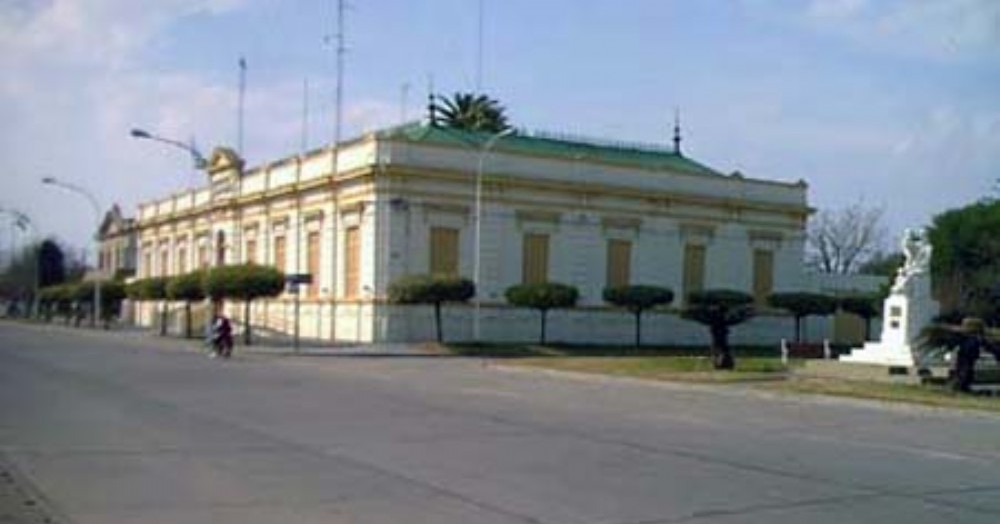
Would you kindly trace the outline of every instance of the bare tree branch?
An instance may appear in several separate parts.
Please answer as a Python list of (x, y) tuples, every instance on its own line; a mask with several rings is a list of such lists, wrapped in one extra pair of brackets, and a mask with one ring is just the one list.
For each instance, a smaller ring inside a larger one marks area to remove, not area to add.
[(867, 207), (860, 203), (856, 203), (841, 209), (821, 211), (811, 218), (807, 233), (807, 264), (818, 271), (830, 273), (853, 273), (873, 256), (878, 253), (884, 242), (886, 234), (885, 228), (882, 224), (883, 208)]

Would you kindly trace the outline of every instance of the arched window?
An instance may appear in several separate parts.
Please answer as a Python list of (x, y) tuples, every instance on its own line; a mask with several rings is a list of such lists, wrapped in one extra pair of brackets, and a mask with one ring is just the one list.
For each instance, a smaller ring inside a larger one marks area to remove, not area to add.
[(225, 264), (226, 247), (225, 242), (226, 239), (224, 231), (218, 231), (216, 235), (216, 265), (221, 266)]

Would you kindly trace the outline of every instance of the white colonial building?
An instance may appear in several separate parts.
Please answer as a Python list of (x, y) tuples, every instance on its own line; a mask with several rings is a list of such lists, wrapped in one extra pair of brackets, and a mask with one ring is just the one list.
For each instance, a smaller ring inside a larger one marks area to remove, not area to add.
[[(647, 284), (671, 287), (679, 298), (698, 288), (743, 289), (762, 300), (769, 292), (815, 288), (802, 266), (805, 223), (810, 212), (805, 182), (787, 183), (719, 173), (670, 148), (611, 143), (524, 133), (498, 136), (413, 123), (368, 134), (342, 144), (245, 170), (239, 157), (221, 148), (211, 156), (208, 186), (140, 205), (137, 220), (140, 277), (178, 274), (209, 265), (249, 262), (274, 265), (288, 273), (310, 273), (314, 282), (302, 292), (301, 335), (339, 341), (392, 341), (433, 339), (433, 322), (428, 308), (387, 304), (387, 288), (395, 278), (412, 273), (445, 273), (473, 278), (478, 257), (481, 337), (487, 340), (533, 340), (537, 335), (537, 313), (510, 307), (503, 298), (506, 287), (525, 282), (556, 281), (577, 286), (582, 296), (578, 309), (552, 313), (549, 332), (551, 340), (591, 343), (628, 343), (633, 318), (602, 303), (602, 290), (609, 285)], [(666, 312), (647, 315), (643, 335), (646, 343), (702, 343), (706, 338), (705, 329)], [(790, 320), (769, 312), (734, 330), (735, 342), (771, 343), (790, 333)], [(292, 331), (291, 294), (255, 305), (250, 323), (279, 332)], [(471, 340), (475, 307), (459, 305), (446, 308), (445, 333), (449, 340)], [(481, 183), (480, 248), (476, 254), (477, 178)], [(151, 322), (150, 311), (140, 311), (139, 321)], [(242, 323), (239, 307), (231, 315)]]

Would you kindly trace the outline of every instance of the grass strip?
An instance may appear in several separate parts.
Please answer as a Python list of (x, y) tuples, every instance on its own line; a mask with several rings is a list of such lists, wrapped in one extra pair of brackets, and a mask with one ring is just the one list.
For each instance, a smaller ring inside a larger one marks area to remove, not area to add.
[(512, 360), (504, 364), (576, 372), (639, 378), (644, 379), (710, 383), (722, 383), (769, 380), (779, 380), (785, 377), (787, 370), (778, 359), (768, 358), (737, 358), (736, 371), (718, 371), (713, 369), (711, 360), (705, 357), (537, 357)]
[(1000, 398), (995, 397), (977, 396), (955, 392), (942, 385), (925, 385), (896, 384), (820, 378), (801, 378), (797, 377), (782, 381), (759, 385), (760, 389), (786, 393), (823, 395), (914, 404), (946, 408), (972, 409), (1000, 413)]

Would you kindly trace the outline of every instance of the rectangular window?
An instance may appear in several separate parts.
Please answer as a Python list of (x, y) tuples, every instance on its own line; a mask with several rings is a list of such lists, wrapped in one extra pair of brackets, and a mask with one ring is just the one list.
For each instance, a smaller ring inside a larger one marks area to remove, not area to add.
[(524, 235), (522, 259), (522, 283), (527, 284), (542, 283), (548, 281), (549, 250), (549, 235), (545, 234), (528, 233)]
[(705, 282), (705, 268), (706, 250), (705, 246), (699, 245), (689, 244), (685, 246), (683, 280), (685, 301), (688, 294), (703, 290)]
[(344, 297), (349, 299), (357, 297), (359, 293), (360, 281), (360, 232), (357, 226), (346, 228), (345, 235), (345, 247), (344, 251), (345, 255), (344, 270)]
[(607, 264), (606, 285), (609, 287), (618, 287), (630, 285), (631, 241), (612, 239), (607, 242)]
[(146, 277), (153, 277), (152, 261), (152, 257), (151, 253), (147, 251), (143, 257), (143, 275)]
[(169, 252), (165, 247), (161, 252), (161, 257), (160, 261), (159, 274), (161, 276), (168, 276), (169, 272)]
[(286, 273), (286, 236), (279, 236), (274, 238), (274, 266), (283, 273)]
[(209, 257), (209, 246), (207, 245), (207, 241), (202, 241), (198, 247), (198, 262), (199, 268), (203, 269), (208, 267), (210, 262)]
[(256, 263), (257, 244), (255, 239), (247, 239), (245, 247), (245, 262), (251, 264)]
[(183, 274), (187, 272), (187, 256), (185, 247), (178, 248), (176, 266), (177, 264), (177, 274)]
[(459, 251), (459, 231), (453, 228), (433, 227), (430, 232), (430, 274), (454, 277), (458, 275)]
[(319, 284), (320, 258), (320, 235), (319, 231), (313, 231), (308, 233), (307, 238), (307, 272), (311, 275), (312, 280), (308, 287), (307, 292), (307, 297), (314, 297), (318, 294)]
[(774, 259), (772, 250), (754, 250), (753, 257), (753, 294), (757, 305), (761, 306), (766, 305), (768, 296), (773, 292), (773, 271)]

